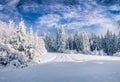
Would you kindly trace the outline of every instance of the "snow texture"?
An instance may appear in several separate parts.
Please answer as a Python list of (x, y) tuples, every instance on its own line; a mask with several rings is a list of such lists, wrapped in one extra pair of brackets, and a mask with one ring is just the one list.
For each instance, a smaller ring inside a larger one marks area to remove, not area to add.
[(120, 65), (120, 59), (119, 57), (101, 56), (84, 55), (80, 54), (65, 54), (52, 53), (45, 55), (41, 55), (41, 59), (42, 64), (37, 64), (31, 63), (28, 67), (24, 68), (18, 69), (12, 67), (8, 67), (3, 69), (0, 69), (0, 82), (119, 82), (120, 80), (120, 73), (119, 69)]

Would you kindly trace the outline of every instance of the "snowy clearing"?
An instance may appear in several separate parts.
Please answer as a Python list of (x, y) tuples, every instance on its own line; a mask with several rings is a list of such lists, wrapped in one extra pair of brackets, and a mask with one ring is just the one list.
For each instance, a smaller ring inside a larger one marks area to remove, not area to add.
[(109, 61), (118, 61), (116, 60), (120, 61), (120, 57), (108, 56), (98, 56), (90, 55), (76, 54), (68, 54), (60, 53), (62, 54), (58, 53), (49, 53), (46, 55), (42, 55), (40, 56), (41, 60), (42, 63), (53, 62), (80, 62), (89, 61), (96, 60)]
[(42, 64), (38, 64), (32, 63), (28, 66), (29, 67), (23, 68), (7, 67), (3, 69), (0, 69), (0, 82), (120, 82), (120, 70), (119, 72), (120, 66), (120, 58), (118, 57), (100, 56), (83, 55), (79, 54), (63, 54), (53, 53), (49, 53), (49, 54), (41, 56), (42, 60), (41, 59)]

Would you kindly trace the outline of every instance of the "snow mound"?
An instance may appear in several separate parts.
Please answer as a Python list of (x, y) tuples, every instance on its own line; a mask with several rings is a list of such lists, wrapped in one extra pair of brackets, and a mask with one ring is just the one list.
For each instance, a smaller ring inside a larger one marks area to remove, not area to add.
[(117, 56), (120, 57), (120, 52), (116, 52), (118, 53), (113, 54), (113, 56)]

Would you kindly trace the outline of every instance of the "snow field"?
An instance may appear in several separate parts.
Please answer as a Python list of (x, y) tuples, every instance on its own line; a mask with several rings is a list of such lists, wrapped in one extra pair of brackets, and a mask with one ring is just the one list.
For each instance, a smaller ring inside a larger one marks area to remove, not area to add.
[(3, 68), (0, 69), (0, 82), (119, 82), (120, 80), (120, 70), (119, 72), (120, 66), (120, 59), (119, 57), (101, 56), (84, 55), (80, 54), (65, 54), (53, 53), (49, 53), (45, 55), (41, 55), (41, 62), (42, 63), (38, 64), (34, 62), (30, 62), (28, 66), (29, 67), (21, 68), (17, 68), (17, 70), (14, 66), (10, 66)]

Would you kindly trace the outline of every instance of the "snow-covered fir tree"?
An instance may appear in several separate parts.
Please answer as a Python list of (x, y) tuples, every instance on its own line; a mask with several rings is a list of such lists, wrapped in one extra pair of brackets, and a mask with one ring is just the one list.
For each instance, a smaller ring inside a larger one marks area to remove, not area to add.
[[(15, 26), (13, 21), (10, 20), (8, 26), (7, 23), (2, 22), (0, 21), (1, 28), (0, 35), (0, 45), (7, 46), (9, 46), (10, 47), (9, 50), (10, 53), (7, 53), (9, 56), (6, 55), (6, 56), (3, 56), (1, 52), (0, 57), (0, 63), (2, 63), (1, 61), (5, 60), (4, 57), (7, 57), (5, 58), (9, 59), (9, 57), (14, 56), (16, 55), (13, 54), (17, 54), (16, 57), (17, 55), (18, 57), (21, 53), (25, 62), (26, 62), (30, 60), (31, 62), (31, 60), (36, 62), (40, 62), (40, 55), (42, 55), (48, 52), (46, 51), (45, 46), (45, 45), (42, 37), (39, 37), (37, 32), (33, 32), (32, 27), (31, 27), (29, 32), (26, 31), (26, 27), (24, 22), (22, 19), (20, 22), (18, 25), (19, 26)], [(13, 58), (14, 61), (17, 58)], [(3, 46), (1, 49), (4, 49), (4, 48)], [(4, 52), (5, 54), (7, 50)], [(5, 49), (8, 49), (7, 47)], [(7, 61), (11, 62), (9, 60)], [(10, 58), (11, 61), (12, 63), (12, 61)]]
[(74, 44), (74, 39), (73, 35), (71, 35), (68, 37), (67, 44), (67, 49), (72, 50), (74, 50), (74, 46), (75, 42)]
[(74, 36), (74, 38), (76, 49), (77, 52), (81, 51), (83, 49), (81, 47), (82, 43), (80, 39), (80, 33), (78, 31)]
[(67, 35), (64, 29), (64, 27), (60, 27), (57, 31), (56, 36), (56, 44), (55, 42), (56, 47), (56, 51), (60, 52), (64, 52), (66, 48)]
[(88, 52), (89, 52), (90, 48), (90, 45), (88, 36), (86, 32), (77, 32), (74, 37), (75, 37), (74, 41), (75, 39), (76, 49), (78, 52), (82, 52), (81, 51), (85, 53)]
[(102, 50), (102, 38), (101, 40), (100, 36), (98, 36), (94, 33), (92, 33), (90, 40), (90, 47), (91, 51), (98, 50)]
[(14, 29), (15, 25), (14, 27), (14, 23), (11, 19), (9, 22), (9, 24), (8, 24), (4, 22), (0, 21), (0, 42), (3, 43), (9, 44), (9, 43), (11, 36), (9, 35), (13, 35), (14, 31), (15, 27)]
[(90, 51), (90, 45), (89, 38), (86, 32), (82, 32), (81, 36), (82, 34), (81, 39), (83, 39), (83, 52), (86, 53)]
[(118, 35), (117, 47), (117, 51), (120, 52), (120, 31)]
[(52, 50), (52, 52), (55, 51), (55, 41), (54, 37), (51, 36), (50, 31), (49, 33), (45, 33), (44, 32), (43, 37), (45, 44), (46, 49), (51, 52)]
[(118, 39), (115, 33), (112, 35), (112, 55), (118, 51), (117, 45), (118, 41)]
[(108, 54), (109, 55), (113, 55), (114, 51), (113, 47), (114, 45), (113, 40), (114, 42), (113, 38), (114, 36), (111, 31), (108, 30), (104, 38), (104, 52)]
[(67, 50), (67, 51), (71, 50), (75, 50), (74, 49), (78, 52), (85, 53), (87, 54), (88, 52), (93, 51), (104, 52), (104, 54), (107, 53), (108, 55), (112, 55), (117, 52), (119, 51), (119, 46), (118, 46), (120, 42), (119, 39), (119, 35), (114, 34), (110, 31), (108, 30), (106, 34), (104, 35), (99, 36), (99, 35), (94, 34), (94, 33), (89, 37), (86, 32), (76, 32), (74, 36), (67, 35), (64, 30), (63, 27), (59, 29), (56, 34), (56, 39), (55, 37), (51, 37), (51, 36), (50, 32), (49, 34), (45, 34), (44, 36), (44, 40), (46, 44), (46, 45), (48, 48), (53, 50), (54, 51), (59, 52), (63, 52)]

